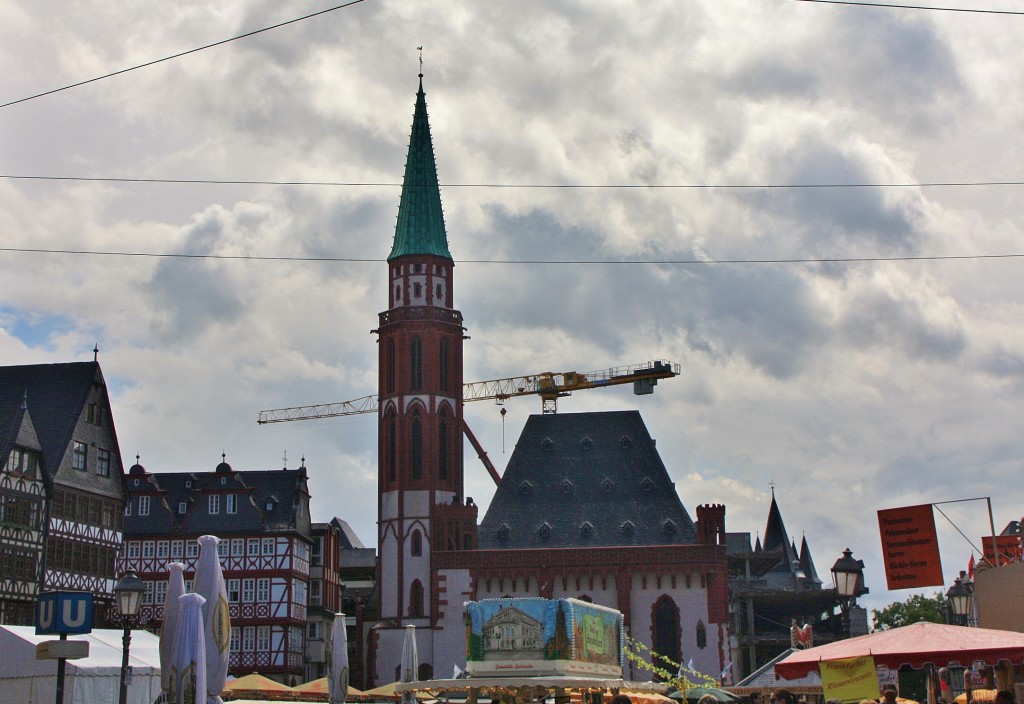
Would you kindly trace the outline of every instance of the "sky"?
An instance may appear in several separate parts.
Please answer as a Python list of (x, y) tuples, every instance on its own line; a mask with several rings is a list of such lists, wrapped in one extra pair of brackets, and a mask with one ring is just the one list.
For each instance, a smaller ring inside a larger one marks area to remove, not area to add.
[[(259, 410), (357, 399), (377, 390), (376, 316), (387, 306), (387, 270), (422, 55), (422, 68), (450, 248), (456, 261), (455, 306), (465, 314), (465, 381), (670, 360), (683, 372), (643, 397), (624, 387), (578, 393), (559, 402), (560, 412), (639, 409), (691, 517), (703, 503), (725, 503), (727, 531), (763, 535), (773, 489), (793, 540), (806, 537), (822, 578), (847, 546), (866, 564), (867, 607), (878, 608), (915, 592), (886, 590), (876, 510), (943, 501), (935, 511), (947, 588), (988, 529), (988, 496), (997, 530), (1021, 516), (1024, 397), (1024, 259), (1022, 236), (1024, 84), (1019, 48), (1024, 16), (775, 0), (520, 0), (509, 2), (367, 0), (266, 32), (0, 109), (0, 358), (6, 364), (88, 361), (98, 345), (125, 467), (140, 459), (150, 472), (213, 470), (223, 454), (236, 470), (308, 467), (314, 520), (346, 519), (368, 547), (376, 544), (376, 418), (370, 415), (258, 426)], [(338, 0), (0, 1), (0, 104), (149, 62), (337, 6)], [(465, 417), (501, 472), (538, 398), (508, 401), (467, 404)], [(466, 494), (486, 508), (495, 486), (466, 444)], [(321, 182), (340, 185), (271, 185), (120, 182), (59, 178)], [(1019, 11), (1011, 0), (935, 0), (938, 7)]]

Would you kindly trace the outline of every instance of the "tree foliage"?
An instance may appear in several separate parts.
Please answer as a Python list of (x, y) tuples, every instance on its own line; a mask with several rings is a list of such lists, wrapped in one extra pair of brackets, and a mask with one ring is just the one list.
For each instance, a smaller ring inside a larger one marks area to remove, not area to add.
[(872, 614), (875, 632), (912, 624), (921, 621), (936, 623), (944, 623), (946, 618), (946, 601), (942, 593), (937, 591), (931, 596), (916, 594), (901, 602), (895, 602), (880, 610), (872, 609)]

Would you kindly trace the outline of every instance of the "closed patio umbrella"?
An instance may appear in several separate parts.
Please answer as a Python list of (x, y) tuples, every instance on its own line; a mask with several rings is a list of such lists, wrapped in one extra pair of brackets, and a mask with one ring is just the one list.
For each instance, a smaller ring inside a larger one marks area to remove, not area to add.
[(179, 562), (172, 562), (167, 565), (169, 571), (168, 586), (164, 604), (164, 611), (159, 644), (161, 675), (161, 690), (167, 694), (170, 690), (171, 663), (174, 650), (174, 640), (177, 627), (180, 604), (178, 598), (186, 593), (183, 576), (184, 564)]
[(349, 677), (349, 664), (345, 618), (344, 613), (337, 613), (334, 617), (329, 644), (330, 652), (327, 657), (329, 677), (329, 703), (334, 704), (344, 704), (348, 693)]
[(168, 681), (168, 703), (173, 704), (202, 704), (206, 699), (207, 687), (205, 633), (202, 610), (205, 600), (200, 595), (192, 593), (178, 597), (177, 625), (175, 630), (174, 643)]
[[(405, 628), (405, 637), (403, 642), (400, 671), (401, 673), (401, 681), (405, 683), (417, 681), (418, 657), (416, 639), (415, 626), (408, 624)], [(402, 694), (402, 700), (404, 704), (412, 704), (416, 701), (412, 692), (406, 692)]]
[(222, 704), (221, 694), (226, 681), (228, 665), (230, 633), (230, 615), (225, 584), (217, 547), (220, 539), (212, 535), (204, 535), (199, 538), (200, 554), (195, 577), (195, 592), (204, 597), (205, 601), (203, 612), (205, 628), (207, 704)]

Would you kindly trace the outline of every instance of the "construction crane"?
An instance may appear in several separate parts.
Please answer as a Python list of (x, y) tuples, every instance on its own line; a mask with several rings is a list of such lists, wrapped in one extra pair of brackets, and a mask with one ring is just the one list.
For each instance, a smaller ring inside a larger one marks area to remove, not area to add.
[[(557, 413), (557, 398), (571, 395), (574, 391), (632, 383), (636, 395), (652, 394), (659, 380), (680, 375), (680, 365), (661, 360), (582, 373), (578, 372), (545, 373), (463, 384), (463, 402), (493, 399), (500, 404), (510, 398), (535, 394), (541, 397), (543, 414)], [(372, 395), (344, 402), (284, 408), (260, 411), (257, 423), (262, 424), (327, 418), (378, 412), (379, 396)], [(463, 418), (463, 433), (476, 451), (480, 460), (497, 486), (501, 484), (501, 476), (468, 425)]]
[[(570, 395), (575, 391), (632, 383), (636, 395), (650, 395), (659, 380), (679, 375), (681, 365), (663, 360), (656, 360), (634, 365), (629, 365), (588, 372), (546, 372), (533, 375), (466, 383), (463, 388), (463, 401), (467, 402), (493, 399), (501, 403), (510, 398), (536, 394), (542, 399), (542, 414), (557, 413), (557, 399)], [(327, 418), (378, 412), (379, 399), (377, 394), (343, 402), (265, 410), (259, 412), (258, 424), (263, 424)]]

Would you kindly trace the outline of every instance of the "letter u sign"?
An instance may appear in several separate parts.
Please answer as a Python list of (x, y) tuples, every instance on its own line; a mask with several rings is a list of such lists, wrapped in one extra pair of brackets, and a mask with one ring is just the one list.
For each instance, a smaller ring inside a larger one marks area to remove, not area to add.
[(37, 602), (37, 611), (36, 634), (41, 635), (90, 633), (92, 629), (93, 613), (93, 594), (86, 592), (47, 592), (39, 595)]

